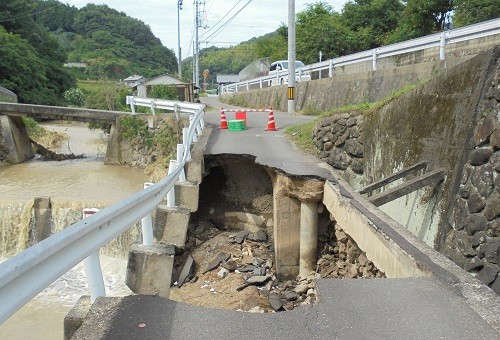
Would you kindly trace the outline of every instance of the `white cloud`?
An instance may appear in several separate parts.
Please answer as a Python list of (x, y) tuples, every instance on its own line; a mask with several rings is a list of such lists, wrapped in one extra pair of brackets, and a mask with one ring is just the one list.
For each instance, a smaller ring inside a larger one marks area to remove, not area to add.
[[(252, 0), (229, 24), (216, 35), (211, 37), (208, 42), (200, 43), (201, 48), (213, 45), (220, 47), (235, 45), (243, 41), (269, 33), (275, 30), (283, 23), (288, 24), (288, 0), (276, 0), (272, 1), (260, 0)], [(112, 8), (125, 13), (144, 22), (150, 26), (155, 36), (161, 39), (163, 44), (177, 53), (178, 49), (177, 0), (145, 0), (141, 1), (121, 0), (96, 1), (80, 0), (65, 0), (67, 4), (81, 8), (88, 3), (105, 4)], [(205, 0), (204, 28), (200, 28), (200, 36), (210, 36), (220, 25), (224, 23), (250, 0)], [(183, 0), (183, 9), (180, 13), (181, 23), (181, 44), (183, 59), (192, 53), (194, 26), (194, 0)], [(296, 14), (306, 8), (306, 4), (319, 2), (308, 0), (296, 0), (295, 5)], [(331, 5), (336, 11), (340, 12), (343, 5), (348, 0), (334, 0), (332, 1), (322, 1)], [(227, 17), (221, 19), (228, 13)], [(231, 11), (232, 6), (236, 7)], [(220, 21), (219, 25), (215, 26)]]

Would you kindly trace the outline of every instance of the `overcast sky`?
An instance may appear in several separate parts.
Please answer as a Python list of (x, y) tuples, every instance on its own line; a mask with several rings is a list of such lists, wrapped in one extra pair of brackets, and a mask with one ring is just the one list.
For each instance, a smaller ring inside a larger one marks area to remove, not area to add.
[[(214, 45), (218, 47), (227, 47), (274, 31), (283, 23), (288, 24), (288, 0), (205, 0), (205, 6), (203, 26), (200, 30), (200, 48)], [(163, 44), (174, 51), (177, 56), (178, 50), (177, 7), (178, 0), (96, 0), (92, 1), (86, 0), (60, 0), (65, 3), (81, 8), (88, 3), (105, 4), (112, 8), (125, 13), (130, 16), (138, 19), (150, 26), (155, 36), (161, 39)], [(192, 54), (194, 26), (194, 0), (183, 0), (183, 8), (180, 12), (180, 36), (183, 59)], [(319, 2), (314, 0), (295, 0), (295, 12), (297, 13), (305, 9), (307, 4)], [(322, 1), (329, 4), (339, 13), (347, 0)], [(216, 32), (221, 27), (235, 15), (236, 15), (224, 28)]]

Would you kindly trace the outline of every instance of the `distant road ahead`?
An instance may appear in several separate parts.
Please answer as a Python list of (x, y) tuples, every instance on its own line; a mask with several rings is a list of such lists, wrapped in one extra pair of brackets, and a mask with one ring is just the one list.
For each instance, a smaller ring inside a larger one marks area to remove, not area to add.
[[(257, 163), (282, 170), (292, 175), (321, 177), (326, 179), (332, 176), (331, 172), (321, 166), (322, 161), (318, 158), (303, 152), (294, 147), (285, 136), (284, 128), (292, 125), (305, 123), (314, 119), (315, 117), (294, 115), (282, 112), (274, 112), (275, 122), (278, 131), (266, 131), (269, 116), (269, 112), (247, 112), (247, 130), (240, 131), (219, 130), (220, 122), (220, 107), (227, 109), (241, 109), (237, 107), (218, 102), (218, 97), (208, 97), (201, 100), (209, 106), (216, 108), (216, 111), (207, 110), (205, 121), (215, 127), (209, 140), (205, 153), (209, 155), (228, 154), (242, 154), (255, 156)], [(232, 120), (235, 116), (235, 112), (226, 112), (226, 120)]]

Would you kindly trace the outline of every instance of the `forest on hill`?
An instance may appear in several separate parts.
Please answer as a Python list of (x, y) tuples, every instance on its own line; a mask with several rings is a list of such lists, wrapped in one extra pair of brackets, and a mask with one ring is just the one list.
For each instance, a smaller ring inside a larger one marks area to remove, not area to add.
[[(113, 80), (105, 83), (107, 87), (133, 74), (141, 74), (147, 78), (166, 73), (177, 74), (177, 61), (172, 48), (163, 46), (147, 24), (105, 5), (89, 4), (80, 9), (56, 0), (1, 0), (0, 8), (0, 85), (14, 91), (18, 96), (20, 102), (54, 105), (69, 104), (65, 94), (81, 95), (75, 90), (79, 78), (79, 87), (95, 96), (103, 95), (94, 84), (83, 84), (82, 80), (98, 81)], [(296, 57), (307, 64), (318, 61), (320, 50), (323, 60), (433, 33), (453, 26), (457, 27), (500, 17), (500, 7), (497, 0), (351, 0), (345, 4), (341, 11), (337, 12), (326, 2), (310, 3), (305, 10), (296, 14)], [(208, 84), (213, 84), (217, 74), (237, 74), (247, 65), (256, 59), (267, 58), (271, 61), (287, 58), (287, 27), (282, 24), (275, 31), (228, 48), (206, 47), (200, 52), (200, 70), (209, 69)], [(192, 56), (181, 62), (186, 81), (190, 81), (192, 66)], [(117, 107), (87, 98), (85, 104), (94, 108)], [(67, 62), (83, 62), (88, 66), (83, 69), (69, 69), (62, 65)], [(125, 93), (125, 89), (117, 89), (115, 93)], [(82, 101), (72, 103), (81, 105)], [(117, 96), (116, 103), (121, 102)]]

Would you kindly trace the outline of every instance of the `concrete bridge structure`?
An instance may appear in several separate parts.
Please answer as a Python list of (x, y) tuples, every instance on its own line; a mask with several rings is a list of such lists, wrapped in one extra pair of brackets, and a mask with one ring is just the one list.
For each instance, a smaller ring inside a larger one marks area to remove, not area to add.
[(30, 139), (29, 138), (22, 117), (30, 117), (36, 119), (43, 119), (64, 120), (84, 122), (96, 122), (110, 124), (113, 132), (118, 118), (130, 114), (125, 112), (62, 107), (57, 107), (37, 105), (0, 102), (0, 160), (15, 164), (23, 162), (34, 157)]

